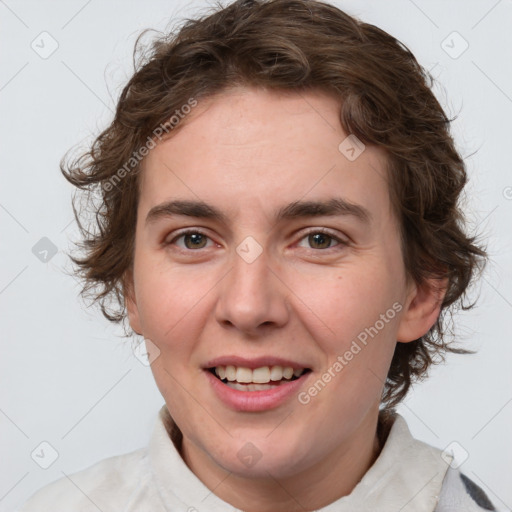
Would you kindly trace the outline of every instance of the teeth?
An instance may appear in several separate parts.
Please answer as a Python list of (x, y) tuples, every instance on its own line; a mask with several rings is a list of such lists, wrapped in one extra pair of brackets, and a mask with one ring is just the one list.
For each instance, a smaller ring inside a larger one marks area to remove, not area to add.
[(306, 370), (304, 369), (294, 369), (291, 367), (286, 367), (278, 366), (268, 367), (268, 366), (257, 368), (253, 370), (245, 367), (237, 367), (230, 365), (226, 366), (218, 366), (214, 369), (216, 374), (221, 380), (226, 379), (230, 382), (235, 382), (247, 384), (253, 383), (256, 384), (265, 384), (274, 381), (279, 381), (283, 379), (290, 380), (293, 376), (298, 377)]
[(293, 376), (293, 372), (294, 374), (293, 368), (289, 367), (285, 367), (284, 369), (283, 367), (283, 377), (286, 379), (291, 379)]
[(257, 368), (252, 371), (252, 380), (248, 382), (250, 382), (262, 384), (267, 383), (270, 381), (270, 371), (269, 367), (260, 367), (262, 368)]
[(233, 366), (226, 366), (225, 371), (225, 378), (229, 381), (235, 381), (236, 379), (236, 368)]
[(236, 371), (236, 381), (242, 383), (248, 383), (252, 382), (252, 372), (250, 369), (242, 367), (238, 367)]
[(275, 366), (271, 368), (270, 373), (270, 380), (274, 381), (278, 381), (282, 379), (283, 377), (283, 370), (281, 366)]
[(248, 391), (246, 392), (255, 391), (262, 391), (275, 388), (277, 385), (267, 384), (242, 384), (235, 382), (227, 382), (226, 385), (234, 389), (241, 391)]

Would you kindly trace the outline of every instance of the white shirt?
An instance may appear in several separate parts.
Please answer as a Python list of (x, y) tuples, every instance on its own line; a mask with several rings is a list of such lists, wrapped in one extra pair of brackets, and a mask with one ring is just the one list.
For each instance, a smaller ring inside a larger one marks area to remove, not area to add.
[[(229, 512), (239, 510), (221, 499), (208, 489), (186, 465), (166, 429), (169, 414), (165, 404), (159, 411), (148, 446), (129, 453), (105, 459), (81, 471), (62, 478), (44, 487), (33, 495), (18, 512), (130, 512)], [(468, 512), (494, 509), (481, 489), (465, 477), (461, 478), (460, 471), (450, 468), (451, 458), (443, 459), (441, 450), (413, 438), (403, 417), (397, 414), (379, 456), (351, 493), (322, 508), (318, 512), (364, 512), (368, 511), (389, 512)]]

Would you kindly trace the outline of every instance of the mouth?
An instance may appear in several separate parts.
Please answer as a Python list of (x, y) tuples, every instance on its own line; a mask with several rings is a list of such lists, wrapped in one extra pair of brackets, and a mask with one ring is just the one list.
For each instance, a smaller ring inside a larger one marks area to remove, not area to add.
[(249, 358), (232, 354), (218, 357), (207, 362), (202, 368), (208, 386), (218, 400), (229, 409), (240, 412), (262, 412), (293, 404), (292, 400), (307, 384), (315, 371), (302, 362), (272, 355), (265, 355)]
[(306, 368), (294, 368), (290, 366), (263, 366), (251, 369), (247, 367), (228, 365), (219, 365), (214, 367), (206, 368), (216, 379), (231, 389), (244, 392), (249, 392), (268, 391), (298, 380), (306, 374), (310, 373), (312, 369)]

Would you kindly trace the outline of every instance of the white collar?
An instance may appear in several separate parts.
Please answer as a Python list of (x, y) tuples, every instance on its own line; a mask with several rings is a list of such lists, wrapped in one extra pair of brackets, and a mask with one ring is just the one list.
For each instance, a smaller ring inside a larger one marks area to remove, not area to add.
[[(441, 450), (413, 438), (403, 417), (396, 414), (385, 444), (377, 459), (350, 494), (341, 498), (316, 512), (365, 512), (369, 511), (390, 512), (432, 512), (437, 504), (445, 474), (449, 466), (441, 457)], [(235, 507), (222, 500), (206, 487), (185, 463), (166, 430), (165, 422), (169, 415), (165, 404), (160, 410), (149, 445), (149, 457), (154, 479), (163, 501), (169, 511), (176, 511), (174, 503), (183, 503), (183, 511), (190, 510), (216, 512), (239, 511)]]

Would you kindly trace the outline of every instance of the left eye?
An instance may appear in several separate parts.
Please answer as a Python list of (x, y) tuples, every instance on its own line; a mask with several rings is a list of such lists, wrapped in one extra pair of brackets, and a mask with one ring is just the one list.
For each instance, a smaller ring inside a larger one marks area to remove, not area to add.
[[(205, 234), (199, 231), (193, 230), (182, 233), (169, 242), (169, 245), (175, 244), (177, 240), (184, 239), (184, 246), (178, 246), (182, 249), (194, 250), (205, 248), (209, 237)], [(307, 239), (308, 243), (313, 245), (317, 244), (321, 247), (310, 247), (313, 249), (328, 249), (332, 247), (331, 243), (333, 240), (338, 243), (334, 245), (346, 245), (348, 243), (327, 232), (320, 230), (309, 232), (300, 239), (301, 241)]]
[(309, 244), (317, 244), (322, 247), (313, 247), (313, 249), (328, 249), (332, 247), (330, 242), (333, 240), (337, 242), (336, 246), (337, 245), (346, 245), (346, 243), (328, 232), (322, 231), (312, 231), (306, 234), (301, 240), (307, 239)]

